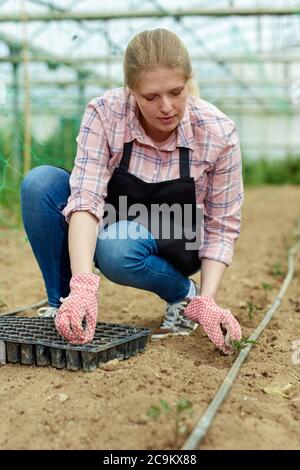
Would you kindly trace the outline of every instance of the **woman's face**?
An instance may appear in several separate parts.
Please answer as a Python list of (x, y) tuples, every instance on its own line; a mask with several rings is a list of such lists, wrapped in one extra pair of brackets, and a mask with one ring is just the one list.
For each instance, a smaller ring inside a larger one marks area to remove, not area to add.
[(140, 117), (141, 123), (147, 134), (156, 141), (159, 142), (166, 140), (175, 129), (183, 117), (185, 110), (188, 93), (186, 80), (181, 70), (177, 69), (170, 69), (163, 67), (158, 67), (149, 71), (143, 72), (136, 84), (134, 90), (130, 90), (137, 102), (141, 115)]

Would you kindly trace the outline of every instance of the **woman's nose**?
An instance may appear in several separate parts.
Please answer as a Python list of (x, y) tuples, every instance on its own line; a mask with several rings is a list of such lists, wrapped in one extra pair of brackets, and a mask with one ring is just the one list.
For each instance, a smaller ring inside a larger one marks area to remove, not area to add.
[(165, 114), (169, 114), (172, 110), (172, 104), (170, 98), (166, 97), (164, 98), (162, 98), (161, 105), (161, 112), (163, 112)]

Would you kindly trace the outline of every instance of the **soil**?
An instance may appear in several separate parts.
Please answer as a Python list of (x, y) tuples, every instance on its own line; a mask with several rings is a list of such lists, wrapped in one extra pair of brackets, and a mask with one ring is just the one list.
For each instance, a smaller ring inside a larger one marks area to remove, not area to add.
[[(235, 356), (225, 356), (215, 349), (200, 327), (189, 337), (171, 337), (148, 344), (145, 352), (107, 368), (88, 373), (82, 371), (74, 372), (52, 368), (9, 364), (0, 366), (0, 449), (180, 449), (217, 391), (234, 361)], [(295, 257), (295, 274), (281, 305), (253, 348), (211, 427), (200, 445), (200, 449), (300, 449), (300, 352), (292, 350), (292, 343), (300, 338), (300, 251)], [(241, 235), (236, 245), (233, 262), (226, 272), (217, 296), (218, 304), (231, 310), (239, 320), (245, 337), (251, 334), (277, 296), (287, 268), (287, 249), (300, 239), (299, 231), (293, 231), (300, 219), (300, 188), (291, 186), (273, 187), (247, 188), (243, 212), (243, 221)], [(1, 313), (20, 306), (33, 304), (46, 297), (42, 277), (23, 229), (11, 229), (2, 226), (0, 244), (1, 281), (0, 285)], [(99, 320), (153, 328), (157, 328), (163, 316), (164, 302), (152, 293), (114, 284), (102, 276)], [(181, 412), (180, 419), (186, 426), (186, 432), (175, 436), (175, 406), (183, 399), (191, 401), (193, 413)], [(165, 399), (171, 410), (155, 418), (147, 415), (151, 407), (158, 404)], [(27, 310), (23, 315), (36, 315), (36, 310)], [(255, 305), (253, 313), (249, 305)]]

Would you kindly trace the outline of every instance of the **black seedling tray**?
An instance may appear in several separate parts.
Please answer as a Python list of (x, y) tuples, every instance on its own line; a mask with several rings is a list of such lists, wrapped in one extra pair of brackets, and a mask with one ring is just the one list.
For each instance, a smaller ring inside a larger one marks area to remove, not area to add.
[(65, 341), (57, 332), (52, 318), (26, 317), (2, 317), (0, 321), (0, 340), (5, 343), (7, 362), (41, 366), (51, 365), (56, 368), (62, 369), (92, 371), (106, 362), (113, 359), (123, 360), (144, 351), (150, 334), (152, 330), (145, 328), (138, 328), (121, 324), (97, 323), (95, 336), (91, 344), (79, 345), (73, 345)]

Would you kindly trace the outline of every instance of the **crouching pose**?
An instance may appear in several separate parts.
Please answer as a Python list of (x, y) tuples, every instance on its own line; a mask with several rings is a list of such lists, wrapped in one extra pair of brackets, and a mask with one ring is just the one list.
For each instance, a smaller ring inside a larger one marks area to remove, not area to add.
[[(171, 334), (189, 335), (200, 323), (211, 341), (225, 353), (230, 352), (230, 340), (241, 340), (241, 328), (231, 312), (218, 306), (214, 299), (227, 266), (231, 263), (235, 244), (240, 232), (243, 191), (240, 150), (235, 126), (232, 120), (211, 104), (192, 95), (192, 68), (188, 52), (178, 37), (168, 30), (156, 29), (140, 33), (131, 40), (126, 49), (124, 59), (124, 87), (107, 91), (102, 96), (92, 99), (86, 107), (77, 139), (78, 148), (72, 172), (50, 165), (43, 165), (32, 169), (24, 179), (21, 186), (21, 204), (24, 227), (45, 282), (49, 305), (39, 310), (40, 315), (55, 317), (57, 331), (67, 340), (75, 345), (93, 341), (98, 313), (99, 276), (93, 272), (93, 264), (109, 279), (115, 283), (153, 292), (166, 302), (166, 308), (160, 328), (152, 334), (155, 339)], [(199, 284), (188, 277), (200, 271)]]

